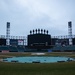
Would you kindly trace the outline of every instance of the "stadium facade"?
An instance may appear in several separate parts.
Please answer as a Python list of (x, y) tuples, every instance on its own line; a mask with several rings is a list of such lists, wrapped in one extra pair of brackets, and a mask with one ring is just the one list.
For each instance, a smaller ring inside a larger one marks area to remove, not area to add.
[(50, 35), (48, 30), (42, 29), (36, 29), (30, 30), (30, 34), (26, 36), (11, 36), (10, 33), (10, 22), (7, 22), (6, 33), (6, 35), (0, 35), (0, 52), (53, 52), (51, 51), (55, 52), (59, 52), (57, 51), (62, 52), (62, 51), (69, 52), (75, 52), (75, 35), (72, 35), (72, 22), (70, 22), (72, 21), (68, 22), (68, 35), (62, 36), (52, 36)]

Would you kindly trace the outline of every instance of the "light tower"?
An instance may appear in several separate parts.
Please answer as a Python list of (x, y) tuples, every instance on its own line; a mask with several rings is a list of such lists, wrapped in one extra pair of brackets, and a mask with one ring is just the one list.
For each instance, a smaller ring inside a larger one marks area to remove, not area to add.
[(72, 45), (72, 22), (70, 20), (68, 23), (68, 31), (69, 41), (69, 45)]
[(10, 44), (10, 22), (7, 22), (6, 29), (6, 45), (9, 46)]

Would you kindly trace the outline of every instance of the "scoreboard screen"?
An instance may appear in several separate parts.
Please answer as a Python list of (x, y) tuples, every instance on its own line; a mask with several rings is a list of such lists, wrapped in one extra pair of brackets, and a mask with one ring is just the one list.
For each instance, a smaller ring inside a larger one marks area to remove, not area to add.
[(47, 45), (45, 44), (50, 45), (51, 45), (51, 36), (50, 35), (42, 34), (34, 34), (32, 35), (28, 35), (28, 46), (35, 45), (35, 44), (38, 45), (36, 44), (43, 45)]

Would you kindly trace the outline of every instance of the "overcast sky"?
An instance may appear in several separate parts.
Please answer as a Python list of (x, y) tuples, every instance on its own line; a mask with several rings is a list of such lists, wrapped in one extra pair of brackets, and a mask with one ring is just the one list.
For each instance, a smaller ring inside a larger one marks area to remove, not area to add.
[(18, 36), (22, 35), (20, 36), (27, 36), (29, 34), (30, 30), (41, 28), (44, 29), (49, 30), (49, 34), (53, 35), (51, 36), (60, 35), (68, 35), (68, 21), (72, 21), (73, 34), (75, 34), (75, 29), (74, 31), (75, 27), (75, 0), (0, 0), (0, 35), (5, 35), (6, 33), (6, 22), (10, 22), (11, 26), (10, 27), (11, 31), (10, 29), (10, 35)]

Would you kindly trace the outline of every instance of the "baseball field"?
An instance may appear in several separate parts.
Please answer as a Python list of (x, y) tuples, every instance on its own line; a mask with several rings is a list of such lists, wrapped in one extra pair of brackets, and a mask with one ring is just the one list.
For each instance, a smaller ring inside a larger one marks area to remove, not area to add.
[[(0, 53), (0, 75), (75, 75), (75, 61), (68, 62), (64, 62), (52, 63), (17, 63), (3, 62), (2, 61), (3, 58), (11, 57), (16, 56), (32, 56), (31, 53)], [(56, 52), (58, 53), (47, 53), (43, 56), (66, 56), (75, 58), (75, 53), (74, 53), (70, 52), (72, 53), (66, 52), (67, 53), (61, 52), (63, 53), (59, 52), (60, 53)]]

